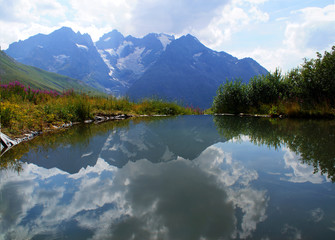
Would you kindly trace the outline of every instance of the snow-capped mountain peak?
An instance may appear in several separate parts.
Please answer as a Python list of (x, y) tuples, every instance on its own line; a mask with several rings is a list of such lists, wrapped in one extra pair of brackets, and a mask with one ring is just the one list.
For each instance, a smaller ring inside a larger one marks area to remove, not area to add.
[(161, 34), (151, 33), (141, 38), (136, 38), (132, 36), (124, 37), (121, 33), (114, 29), (113, 31), (103, 35), (95, 44), (101, 57), (104, 61), (109, 70), (109, 74), (113, 79), (117, 79), (122, 82), (121, 93), (124, 89), (122, 87), (130, 84), (140, 78), (145, 71), (157, 61), (161, 54), (171, 42), (175, 40), (174, 36), (162, 33)]
[(165, 34), (162, 33), (158, 35), (158, 39), (159, 39), (163, 47), (164, 50), (164, 52), (167, 46), (168, 45), (174, 40), (175, 40), (174, 36), (172, 36)]
[(11, 44), (5, 53), (23, 63), (82, 80), (96, 88), (118, 96), (126, 94), (133, 99), (139, 99), (155, 95), (171, 101), (177, 100), (189, 105), (205, 108), (209, 107), (219, 85), (226, 79), (242, 78), (245, 82), (255, 75), (268, 73), (265, 69), (252, 59), (238, 59), (224, 52), (216, 52), (203, 45), (198, 39), (191, 35), (183, 36), (177, 39), (173, 36), (162, 33), (151, 33), (141, 38), (130, 36), (124, 37), (117, 29), (105, 34), (94, 44), (89, 34), (76, 33), (70, 28), (63, 27), (48, 35), (40, 34), (33, 36), (26, 40)]

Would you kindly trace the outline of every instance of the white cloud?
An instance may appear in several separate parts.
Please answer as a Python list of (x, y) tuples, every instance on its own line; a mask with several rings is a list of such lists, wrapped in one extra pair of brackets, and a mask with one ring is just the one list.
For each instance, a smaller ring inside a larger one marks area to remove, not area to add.
[(0, 26), (1, 24), (0, 33), (0, 44), (2, 49), (6, 49), (10, 43), (20, 40), (22, 40), (39, 33), (49, 33), (58, 28), (60, 26), (54, 23), (54, 21), (64, 21), (66, 17), (67, 7), (62, 5), (58, 2), (53, 0), (14, 0), (12, 1), (0, 0)]
[[(182, 34), (190, 32), (191, 29), (205, 28), (208, 24), (217, 13), (217, 9), (226, 4), (229, 1), (215, 0), (210, 2), (202, 0), (195, 1), (187, 0), (174, 1), (138, 0), (120, 1), (122, 0), (112, 1), (104, 0), (93, 3), (89, 0), (71, 0), (70, 4), (74, 13), (74, 17), (73, 21), (80, 24), (83, 30), (92, 25), (98, 28), (109, 26), (109, 31), (112, 29), (117, 29), (126, 35), (129, 34), (136, 36), (143, 36), (150, 32), (160, 32), (176, 34)], [(93, 40), (98, 37), (92, 36)]]
[(265, 47), (259, 46), (249, 51), (231, 51), (232, 54), (240, 58), (249, 56), (255, 59), (269, 70), (274, 71), (277, 66), (285, 72), (303, 63), (303, 58), (314, 58), (317, 56), (314, 54), (318, 51), (322, 53), (325, 51), (330, 51), (331, 46), (335, 44), (335, 5), (329, 5), (323, 8), (306, 8), (291, 12), (290, 17), (283, 18), (280, 22), (281, 25), (284, 20), (285, 28), (282, 44), (276, 48), (272, 47)]
[(21, 22), (21, 23), (26, 21), (30, 22), (31, 20), (35, 20), (39, 17), (37, 16), (33, 16), (31, 13), (32, 8), (33, 4), (28, 1), (24, 0), (14, 0), (12, 1), (0, 0), (0, 6), (1, 4), (0, 13), (0, 19), (1, 21), (12, 22)]
[[(41, 1), (35, 0), (30, 1), (26, 0), (15, 0), (1, 4), (0, 21), (2, 26), (12, 26), (8, 31), (1, 29), (1, 33), (0, 44), (6, 49), (9, 43), (29, 37), (25, 34), (21, 34), (22, 30), (27, 31), (33, 35), (39, 33), (48, 33), (64, 25), (72, 28), (76, 31), (80, 31), (91, 35), (93, 40), (97, 40), (104, 33), (117, 29), (126, 35), (130, 34), (138, 37), (143, 36), (150, 32), (162, 32), (179, 35), (192, 32), (198, 29), (205, 29), (212, 20), (229, 1), (215, 0), (209, 2), (204, 0), (190, 1), (192, 0), (168, 1), (144, 0), (128, 0), (130, 1), (116, 0), (112, 1), (106, 0), (96, 1), (93, 3), (89, 0), (71, 0), (66, 4), (61, 1), (45, 0)], [(42, 27), (38, 30), (32, 29), (32, 25), (37, 25)], [(16, 34), (10, 33), (13, 29), (17, 30)]]
[(295, 22), (288, 22), (286, 28), (284, 44), (291, 48), (296, 48), (300, 49), (309, 48), (328, 48), (335, 43), (335, 5), (329, 5), (323, 8), (308, 8), (302, 9), (298, 11), (292, 12), (292, 14), (297, 14), (299, 19)]
[(280, 47), (275, 49), (267, 48), (263, 48), (259, 46), (249, 51), (245, 50), (246, 51), (231, 51), (230, 53), (235, 56), (239, 58), (250, 57), (254, 59), (268, 70), (273, 72), (277, 68), (281, 69), (284, 73), (294, 67), (298, 67), (303, 61), (303, 57), (309, 56), (314, 57), (316, 51), (309, 49), (303, 49), (305, 50)]
[(87, 27), (91, 25), (95, 26), (100, 27), (108, 25), (111, 26), (122, 27), (122, 25), (129, 16), (134, 0), (126, 1), (122, 1), (118, 0), (114, 1), (108, 1), (104, 0), (100, 1), (96, 1), (93, 3), (89, 0), (69, 0), (73, 13), (73, 21), (79, 24), (83, 27)]
[(268, 1), (269, 0), (246, 0), (247, 2), (255, 4), (262, 4)]
[(265, 22), (269, 21), (269, 14), (265, 12), (263, 12), (258, 8), (256, 6), (252, 6), (250, 10), (249, 11), (249, 12), (253, 18), (256, 22)]
[(35, 5), (32, 7), (34, 15), (39, 16), (55, 17), (63, 19), (66, 17), (65, 12), (68, 12), (67, 7), (58, 2), (54, 0), (30, 0), (29, 2)]
[(56, 1), (52, 0), (14, 0), (10, 1), (0, 0), (1, 7), (0, 14), (0, 20), (9, 23), (7, 22), (25, 23), (26, 25), (30, 25), (30, 23), (36, 23), (40, 21), (45, 24), (48, 20), (48, 18), (52, 17), (56, 17), (61, 19), (65, 19), (65, 13), (67, 10), (66, 6), (63, 5)]
[[(293, 11), (287, 16), (287, 11), (295, 8), (272, 9), (272, 12), (267, 12), (272, 1), (262, 0), (217, 0), (209, 1), (201, 0), (193, 1), (189, 0), (169, 1), (147, 0), (102, 0), (93, 2), (89, 0), (14, 0), (10, 1), (0, 0), (0, 44), (2, 49), (6, 49), (10, 43), (27, 38), (38, 33), (48, 34), (62, 26), (67, 26), (83, 33), (89, 33), (94, 41), (98, 41), (99, 37), (113, 29), (117, 29), (125, 35), (131, 34), (137, 37), (143, 36), (150, 32), (163, 32), (178, 36), (188, 33), (195, 35), (204, 44), (219, 51), (223, 50), (240, 58), (251, 57), (255, 59), (269, 70), (279, 67), (286, 71), (299, 65), (304, 57), (310, 58), (315, 56), (315, 52), (329, 50), (335, 41), (335, 4), (322, 7), (304, 8)], [(271, 44), (274, 40), (282, 43)], [(227, 48), (227, 44), (234, 47)], [(262, 43), (266, 42), (266, 47)]]
[(190, 32), (197, 36), (206, 45), (212, 48), (220, 48), (224, 43), (232, 40), (232, 36), (237, 33), (247, 31), (249, 26), (258, 23), (263, 23), (269, 21), (269, 14), (263, 11), (259, 8), (259, 4), (265, 2), (263, 1), (238, 0), (240, 1), (232, 1), (221, 8), (217, 10), (217, 14), (213, 16), (211, 20), (207, 26), (202, 28), (194, 29)]
[(138, 3), (135, 10), (132, 13), (134, 28), (144, 28), (146, 32), (152, 32), (161, 31), (169, 33), (181, 33), (187, 31), (190, 29), (205, 28), (214, 16), (219, 12), (216, 10), (225, 5), (228, 1), (212, 0), (214, 1), (205, 1), (201, 0), (195, 1), (190, 0), (170, 1), (158, 1), (146, 0)]

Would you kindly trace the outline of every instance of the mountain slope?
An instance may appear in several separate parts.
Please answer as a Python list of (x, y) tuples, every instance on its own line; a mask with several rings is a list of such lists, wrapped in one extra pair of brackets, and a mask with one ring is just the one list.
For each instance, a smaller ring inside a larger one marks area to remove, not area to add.
[(103, 35), (97, 42), (93, 43), (90, 36), (86, 34), (75, 33), (69, 28), (64, 27), (48, 35), (38, 34), (26, 40), (12, 43), (5, 52), (19, 62), (41, 68), (45, 70), (63, 74), (83, 81), (96, 88), (117, 96), (127, 95), (132, 99), (136, 100), (153, 96), (169, 100), (176, 100), (186, 105), (191, 105), (206, 108), (210, 107), (218, 86), (226, 80), (239, 78), (246, 82), (253, 76), (267, 73), (266, 69), (250, 58), (238, 59), (224, 52), (216, 52), (204, 46), (201, 42), (191, 35), (183, 36), (177, 39), (170, 35), (151, 33), (141, 38), (137, 38), (130, 36), (126, 37), (116, 30)]
[(6, 51), (7, 54), (19, 62), (43, 69), (48, 71), (57, 73), (81, 80), (98, 89), (112, 88), (116, 84), (109, 80), (108, 68), (101, 58), (90, 37), (88, 34), (83, 34), (73, 32), (70, 28), (64, 27), (55, 31), (48, 35), (38, 34), (26, 40), (12, 43)]
[(92, 94), (102, 94), (102, 93), (91, 87), (81, 81), (65, 76), (60, 75), (55, 73), (48, 72), (38, 68), (30, 66), (25, 65), (17, 62), (11, 58), (6, 55), (3, 51), (0, 51), (0, 74), (1, 84), (5, 84), (16, 80), (22, 83), (35, 89), (40, 89), (55, 90), (61, 92), (65, 90), (72, 89), (78, 92), (89, 92)]
[(169, 43), (174, 40), (175, 37), (164, 34), (157, 34), (151, 33), (142, 38), (137, 38), (130, 36), (124, 37), (121, 33), (114, 29), (113, 31), (103, 35), (96, 43), (96, 45), (101, 57), (109, 68), (109, 74), (113, 80), (118, 81), (120, 85), (114, 88), (114, 92), (122, 94), (132, 85), (134, 81), (141, 77), (146, 70), (155, 62), (156, 62)]
[(142, 98), (155, 96), (169, 100), (177, 100), (183, 104), (196, 106), (204, 109), (210, 107), (214, 96), (219, 85), (227, 79), (240, 78), (245, 82), (255, 75), (266, 74), (267, 70), (262, 67), (252, 59), (245, 59), (239, 60), (224, 52), (216, 52), (202, 45), (194, 36), (188, 35), (180, 38), (170, 43), (160, 57), (129, 89), (127, 93), (131, 98), (136, 100)]

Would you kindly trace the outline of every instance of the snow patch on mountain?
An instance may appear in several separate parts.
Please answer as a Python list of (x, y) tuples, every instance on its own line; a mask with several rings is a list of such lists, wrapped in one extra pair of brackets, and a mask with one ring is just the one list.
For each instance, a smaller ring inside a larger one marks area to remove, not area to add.
[(106, 42), (110, 40), (111, 38), (112, 37), (107, 37), (107, 38), (102, 41), (105, 41)]
[[(145, 69), (142, 63), (141, 62), (141, 55), (145, 49), (145, 48), (136, 47), (134, 51), (134, 52), (123, 58), (119, 58), (116, 65), (120, 70), (127, 69), (132, 71), (136, 74), (140, 74), (144, 72)], [(118, 51), (120, 49), (119, 47)]]
[(104, 51), (111, 55), (112, 56), (117, 56), (117, 54), (115, 50), (113, 49), (106, 49), (102, 50), (98, 50), (100, 51)]
[(158, 38), (160, 41), (163, 47), (164, 52), (168, 44), (170, 44), (173, 39), (174, 41), (174, 38), (168, 35), (164, 34), (160, 34), (158, 37)]
[(193, 57), (194, 58), (196, 59), (200, 57), (203, 53), (204, 52), (201, 52), (194, 54)]
[(88, 51), (88, 47), (84, 45), (81, 45), (76, 43), (76, 46), (81, 49), (85, 49), (84, 50)]
[(142, 54), (142, 58), (148, 55), (152, 52), (152, 49), (145, 49), (147, 50), (143, 53)]
[(130, 46), (134, 45), (132, 42), (128, 41), (124, 41), (119, 47), (116, 51), (117, 55), (120, 56), (123, 51), (127, 46)]
[(120, 79), (113, 77), (113, 80), (117, 82), (123, 87), (129, 88), (130, 86), (130, 84), (128, 82), (120, 80)]
[(99, 53), (101, 57), (109, 69), (109, 76), (112, 76), (114, 69), (114, 67), (109, 63), (111, 62), (107, 59), (107, 55), (106, 55), (104, 50), (98, 50)]
[(63, 54), (55, 56), (53, 56), (53, 57), (57, 63), (63, 64), (66, 60), (70, 58), (71, 57)]

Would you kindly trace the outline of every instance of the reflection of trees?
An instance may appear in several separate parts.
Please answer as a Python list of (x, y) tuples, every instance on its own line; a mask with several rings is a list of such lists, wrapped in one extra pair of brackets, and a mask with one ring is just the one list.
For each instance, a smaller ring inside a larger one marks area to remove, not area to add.
[(3, 155), (5, 156), (1, 156), (0, 163), (0, 170), (8, 169), (13, 170), (19, 173), (20, 172), (22, 171), (22, 164), (21, 162), (16, 160), (17, 159), (16, 156), (21, 156), (25, 153), (29, 151), (28, 147), (26, 146), (24, 146), (19, 149), (18, 150), (17, 152), (11, 151), (5, 152), (7, 153)]
[(222, 116), (215, 116), (214, 121), (220, 134), (227, 138), (227, 139), (238, 138), (242, 135), (248, 135), (253, 143), (258, 144), (265, 145), (277, 148), (284, 144), (285, 144), (293, 151), (301, 156), (301, 162), (314, 166), (314, 172), (320, 171), (322, 175), (327, 173), (329, 178), (335, 183), (335, 122), (331, 120), (326, 120), (276, 119), (244, 117)]
[(7, 169), (13, 169), (19, 172), (22, 170), (22, 163), (17, 159), (20, 159), (26, 154), (30, 151), (34, 151), (37, 153), (41, 153), (48, 149), (56, 149), (63, 146), (69, 145), (80, 145), (84, 149), (89, 143), (91, 137), (98, 135), (102, 135), (109, 131), (111, 131), (116, 128), (128, 127), (129, 123), (129, 120), (123, 120), (121, 121), (112, 121), (99, 124), (82, 124), (72, 127), (68, 129), (62, 129), (58, 131), (54, 132), (45, 133), (37, 137), (30, 141), (23, 142), (9, 150), (1, 157), (0, 166), (0, 170)]

